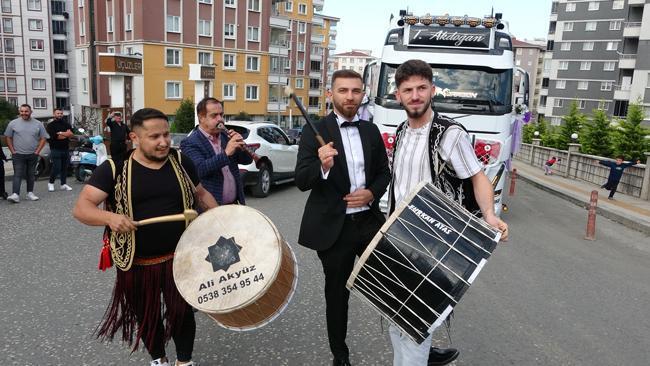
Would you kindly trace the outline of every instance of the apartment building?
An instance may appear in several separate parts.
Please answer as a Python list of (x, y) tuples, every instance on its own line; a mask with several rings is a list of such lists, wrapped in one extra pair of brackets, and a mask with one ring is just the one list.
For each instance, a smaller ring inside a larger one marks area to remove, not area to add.
[(75, 0), (77, 13), (76, 58), (80, 66), (77, 71), (81, 86), (79, 102), (83, 108), (95, 110), (105, 114), (111, 103), (109, 92), (110, 77), (98, 74), (97, 55), (103, 53), (136, 55), (142, 57), (142, 75), (133, 77), (133, 111), (145, 106), (159, 109), (172, 116), (184, 98), (196, 99), (194, 82), (189, 79), (190, 63), (214, 67), (214, 78), (208, 85), (208, 94), (224, 101), (226, 117), (231, 118), (241, 112), (247, 113), (255, 120), (272, 120), (284, 128), (300, 124), (300, 112), (283, 94), (283, 87), (290, 84), (311, 114), (325, 114), (324, 103), (315, 101), (312, 106), (310, 97), (324, 99), (322, 87), (317, 95), (310, 87), (313, 78), (321, 82), (328, 80), (325, 66), (328, 59), (330, 33), (339, 19), (315, 14), (323, 8), (323, 1), (311, 0), (115, 0)]
[(66, 10), (72, 4), (72, 0), (1, 0), (0, 14), (2, 21), (0, 34), (0, 97), (16, 105), (27, 103), (32, 106), (34, 118), (46, 119), (52, 116), (54, 107), (60, 107), (68, 110), (70, 105), (70, 77), (68, 70), (66, 44), (71, 25)]
[(560, 0), (552, 3), (547, 50), (544, 60), (542, 89), (539, 107), (539, 113), (556, 125), (561, 123), (561, 117), (567, 113), (571, 102), (576, 101), (580, 110), (588, 114), (594, 109), (604, 109), (609, 116), (625, 117), (629, 103), (639, 100), (646, 106), (646, 111), (650, 110), (650, 93), (645, 92), (650, 85), (650, 17), (650, 5), (642, 0), (578, 1)]
[(340, 53), (334, 56), (335, 60), (335, 69), (340, 70), (347, 69), (356, 71), (362, 74), (366, 65), (372, 61), (377, 59), (370, 54), (373, 53), (369, 50), (354, 49), (349, 52)]
[(517, 39), (513, 39), (512, 41), (515, 57), (515, 65), (524, 69), (529, 74), (530, 90), (530, 109), (533, 113), (533, 117), (537, 115), (537, 110), (539, 103), (542, 81), (542, 69), (544, 58), (545, 46), (538, 43), (530, 43), (525, 41), (521, 41)]

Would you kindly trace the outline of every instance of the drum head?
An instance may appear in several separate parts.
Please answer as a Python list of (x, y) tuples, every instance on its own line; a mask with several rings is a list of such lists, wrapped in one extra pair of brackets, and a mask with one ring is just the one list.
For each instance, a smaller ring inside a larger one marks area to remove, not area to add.
[(203, 312), (221, 314), (245, 307), (255, 301), (264, 294), (276, 278), (281, 262), (281, 244), (283, 240), (269, 219), (260, 212), (247, 206), (228, 205), (214, 208), (204, 213), (192, 222), (183, 234), (176, 248), (173, 266), (174, 279), (179, 292), (190, 305)]

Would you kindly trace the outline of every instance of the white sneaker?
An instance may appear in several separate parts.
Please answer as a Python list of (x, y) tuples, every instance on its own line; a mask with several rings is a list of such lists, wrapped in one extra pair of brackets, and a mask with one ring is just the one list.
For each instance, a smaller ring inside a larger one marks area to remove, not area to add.
[(14, 193), (7, 197), (7, 200), (12, 202), (14, 203), (18, 203), (20, 202), (20, 198), (19, 198), (18, 194)]
[(65, 184), (64, 184), (60, 186), (60, 190), (69, 191), (73, 190), (72, 189), (69, 185)]
[(186, 366), (199, 366), (199, 364), (193, 361), (190, 361), (187, 363), (180, 364), (178, 360), (176, 360), (174, 365), (177, 366), (181, 366), (179, 365)]
[(38, 198), (33, 192), (28, 192), (26, 196), (27, 199), (31, 201), (35, 201), (39, 200), (39, 196)]
[(54, 184), (52, 183), (48, 183), (48, 190), (49, 192), (53, 192), (55, 189)]
[(168, 361), (164, 362), (160, 361), (163, 359), (161, 358), (151, 361), (150, 365), (153, 366), (170, 366)]

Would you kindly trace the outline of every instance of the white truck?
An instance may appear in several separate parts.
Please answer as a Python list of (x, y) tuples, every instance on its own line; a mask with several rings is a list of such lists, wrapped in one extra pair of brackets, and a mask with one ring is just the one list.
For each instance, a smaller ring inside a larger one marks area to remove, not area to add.
[[(380, 60), (369, 64), (364, 71), (364, 85), (369, 98), (373, 121), (380, 128), (387, 150), (391, 149), (396, 128), (406, 117), (406, 113), (396, 99), (394, 74), (400, 64), (411, 59), (422, 59), (431, 65), (433, 72), (433, 80), (436, 90), (432, 105), (435, 111), (455, 119), (465, 127), (472, 137), (477, 156), (484, 165), (484, 171), (493, 183), (495, 195), (495, 210), (498, 215), (502, 212), (506, 162), (511, 158), (513, 130), (516, 118), (523, 118), (521, 111), (527, 108), (529, 96), (529, 84), (527, 72), (515, 66), (511, 35), (508, 29), (508, 23), (501, 20), (501, 14), (479, 18), (463, 16), (416, 16), (400, 10), (400, 16), (387, 35)], [(386, 208), (386, 195), (381, 202), (382, 209)], [(513, 87), (516, 75), (519, 80), (517, 88)]]

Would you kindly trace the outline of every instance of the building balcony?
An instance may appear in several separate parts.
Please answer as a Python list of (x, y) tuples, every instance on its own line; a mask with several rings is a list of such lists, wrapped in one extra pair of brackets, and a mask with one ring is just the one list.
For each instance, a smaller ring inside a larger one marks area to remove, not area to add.
[(324, 6), (324, 0), (313, 0), (313, 5), (317, 12), (318, 11), (322, 11)]
[(311, 38), (311, 42), (314, 43), (319, 44), (323, 42), (324, 40), (324, 36), (321, 34), (316, 34), (312, 33)]
[(268, 83), (271, 85), (288, 85), (288, 77), (289, 76), (276, 73), (272, 73), (268, 75)]
[(322, 78), (322, 70), (310, 70), (309, 77), (311, 78), (318, 79)]
[(310, 89), (308, 93), (309, 96), (312, 97), (319, 97), (323, 94), (322, 93), (321, 89)]
[(290, 25), (290, 21), (288, 17), (283, 16), (273, 13), (275, 14), (271, 14), (269, 23), (271, 27), (277, 28), (288, 29)]
[(288, 44), (286, 41), (282, 40), (280, 41), (271, 41), (269, 45), (269, 52), (271, 55), (280, 56), (288, 56), (289, 52)]
[(335, 37), (336, 37), (337, 33), (337, 32), (336, 28), (330, 28), (329, 33), (330, 36)]
[(539, 90), (539, 95), (542, 96), (547, 96), (548, 94), (548, 89), (544, 88), (543, 88)]
[(631, 89), (631, 85), (617, 85), (615, 88), (614, 95), (614, 99), (617, 100), (630, 100)]
[(625, 22), (623, 35), (626, 37), (632, 38), (636, 38), (640, 37), (642, 22)]
[(312, 25), (316, 25), (322, 27), (324, 27), (324, 19), (320, 17), (316, 17), (315, 15), (312, 20)]
[(310, 60), (313, 61), (322, 61), (323, 55), (324, 54), (320, 53), (311, 52), (310, 55)]
[(553, 21), (557, 21), (558, 14), (556, 13), (551, 13), (550, 15), (550, 19), (548, 20)]
[(637, 54), (620, 54), (619, 52), (619, 69), (634, 69), (635, 67), (636, 62)]
[(286, 111), (287, 105), (284, 101), (276, 102), (269, 101), (267, 104), (267, 112), (282, 112)]
[(332, 50), (336, 49), (336, 44), (335, 40), (330, 40), (328, 46), (329, 49)]
[(314, 114), (316, 115), (320, 113), (320, 107), (316, 106), (308, 106), (307, 111), (310, 114)]
[(630, 5), (643, 5), (645, 4), (645, 0), (629, 0), (628, 3)]

